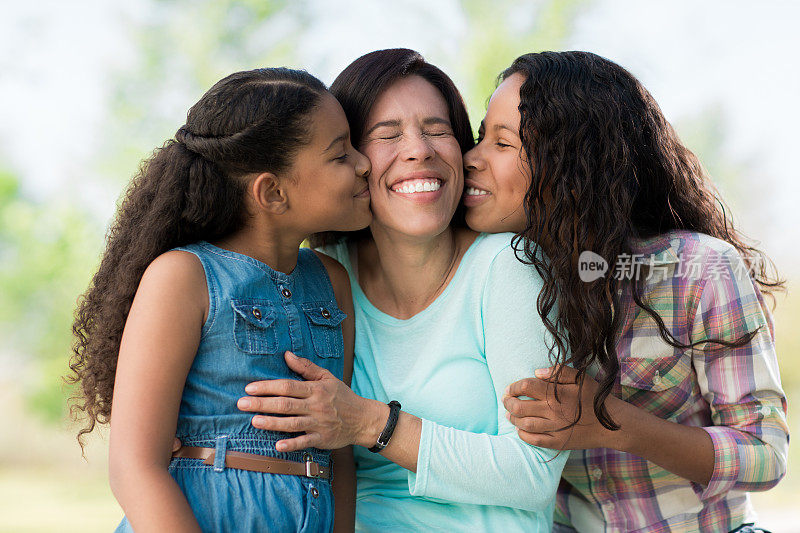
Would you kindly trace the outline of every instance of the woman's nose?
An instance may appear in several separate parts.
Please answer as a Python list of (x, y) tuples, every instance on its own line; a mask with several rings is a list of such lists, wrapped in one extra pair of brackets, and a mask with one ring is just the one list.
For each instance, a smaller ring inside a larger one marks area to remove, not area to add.
[(411, 135), (404, 138), (403, 156), (407, 160), (417, 160), (422, 161), (432, 159), (435, 155), (435, 151), (427, 138), (423, 135)]

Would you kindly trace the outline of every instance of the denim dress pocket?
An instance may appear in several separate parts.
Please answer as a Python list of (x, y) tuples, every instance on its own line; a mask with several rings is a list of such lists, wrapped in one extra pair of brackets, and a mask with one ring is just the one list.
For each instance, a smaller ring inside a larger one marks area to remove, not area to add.
[(335, 302), (312, 302), (301, 304), (301, 308), (305, 314), (311, 334), (312, 342), (315, 352), (319, 357), (330, 358), (340, 358), (343, 354), (343, 340), (340, 324), (346, 318), (346, 314), (338, 308)]
[(243, 352), (250, 354), (275, 354), (278, 346), (277, 334), (273, 326), (276, 316), (276, 311), (273, 303), (269, 300), (248, 298), (246, 299), (231, 299), (231, 304), (234, 311), (234, 320), (233, 333), (236, 346)]

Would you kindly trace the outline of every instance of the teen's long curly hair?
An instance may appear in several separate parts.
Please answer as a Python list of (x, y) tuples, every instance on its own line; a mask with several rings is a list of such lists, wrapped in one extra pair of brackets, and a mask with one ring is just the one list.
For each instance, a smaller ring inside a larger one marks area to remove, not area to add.
[(218, 240), (242, 228), (246, 222), (245, 189), (248, 175), (268, 171), (279, 174), (289, 168), (295, 154), (309, 139), (309, 117), (326, 89), (322, 82), (304, 71), (281, 68), (268, 68), (235, 73), (219, 81), (189, 110), (186, 123), (145, 161), (127, 189), (107, 236), (107, 244), (98, 270), (79, 302), (72, 330), (75, 338), (67, 382), (80, 384), (80, 392), (70, 409), (74, 417), (84, 414), (88, 421), (78, 434), (78, 442), (83, 446), (83, 436), (110, 419), (117, 359), (124, 326), (135, 294), (144, 271), (153, 260), (170, 249), (202, 240)]
[[(578, 258), (582, 250), (590, 250), (611, 261), (634, 254), (632, 239), (652, 237), (673, 230), (697, 231), (726, 241), (738, 250), (764, 294), (785, 289), (770, 260), (736, 229), (726, 207), (695, 156), (681, 142), (650, 93), (624, 68), (591, 52), (536, 52), (518, 57), (500, 76), (501, 81), (518, 72), (525, 78), (520, 90), (520, 134), (532, 179), (524, 201), (528, 226), (515, 237), (515, 244), (545, 282), (536, 306), (554, 340), (551, 350), (552, 362), (569, 364), (577, 370), (581, 390), (586, 369), (595, 362), (600, 366), (599, 389), (592, 406), (598, 419), (607, 429), (619, 429), (603, 405), (620, 371), (615, 348), (623, 314), (617, 292), (620, 281), (609, 275), (589, 284), (579, 280)], [(731, 347), (749, 343), (757, 330), (734, 341), (715, 339), (686, 344), (674, 337), (656, 311), (643, 300), (642, 286), (634, 280), (632, 287), (633, 301), (654, 319), (664, 342), (684, 350), (705, 342)], [(544, 250), (547, 259), (536, 253), (547, 238), (556, 244)], [(549, 318), (554, 306), (557, 310), (554, 321)], [(580, 419), (580, 409), (574, 422), (563, 429), (569, 428)]]

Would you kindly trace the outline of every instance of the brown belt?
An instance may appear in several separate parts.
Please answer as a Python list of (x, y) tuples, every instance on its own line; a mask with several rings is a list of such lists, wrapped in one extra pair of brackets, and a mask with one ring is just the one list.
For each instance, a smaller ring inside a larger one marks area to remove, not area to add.
[[(306, 477), (328, 479), (330, 475), (330, 470), (311, 460), (312, 456), (308, 453), (304, 454), (304, 462), (298, 462), (248, 453), (233, 451), (227, 451), (225, 455), (225, 467), (275, 474), (304, 476)], [(213, 465), (215, 457), (215, 448), (183, 446), (171, 455), (175, 457), (197, 459), (202, 459), (205, 465)]]

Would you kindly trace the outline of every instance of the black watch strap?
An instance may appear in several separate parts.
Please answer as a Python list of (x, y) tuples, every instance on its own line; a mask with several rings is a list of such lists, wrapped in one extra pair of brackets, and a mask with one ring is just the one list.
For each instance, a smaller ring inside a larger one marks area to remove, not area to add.
[(379, 437), (376, 444), (368, 449), (371, 452), (377, 453), (383, 450), (387, 446), (396, 426), (399, 416), (401, 405), (398, 401), (393, 400), (388, 403), (390, 408), (390, 412), (387, 423)]

